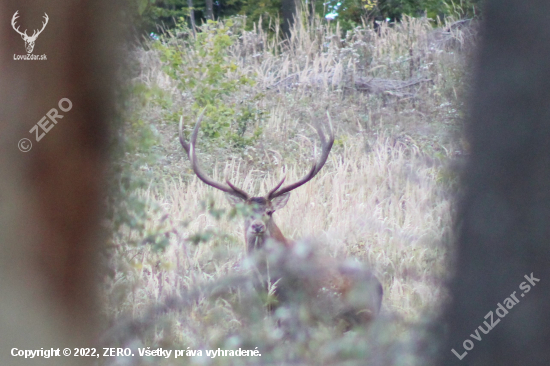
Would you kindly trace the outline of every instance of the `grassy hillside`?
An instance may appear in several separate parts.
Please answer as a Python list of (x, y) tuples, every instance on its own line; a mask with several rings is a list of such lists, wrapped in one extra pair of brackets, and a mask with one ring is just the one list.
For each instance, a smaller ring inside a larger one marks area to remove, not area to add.
[[(445, 298), (444, 281), (448, 276), (456, 166), (465, 151), (460, 139), (462, 102), (467, 76), (465, 65), (475, 37), (470, 23), (448, 21), (435, 27), (425, 19), (408, 18), (391, 28), (384, 24), (378, 34), (369, 28), (357, 28), (342, 37), (336, 25), (298, 23), (289, 42), (260, 31), (244, 32), (242, 19), (237, 19), (205, 25), (195, 38), (183, 25), (173, 34), (133, 51), (134, 67), (123, 134), (126, 150), (115, 165), (119, 177), (109, 202), (112, 218), (105, 224), (114, 232), (104, 253), (109, 275), (104, 277), (102, 293), (108, 330), (103, 338), (109, 347), (141, 347), (202, 351), (203, 356), (164, 359), (137, 357), (125, 364), (184, 365), (249, 365), (258, 364), (328, 365), (426, 365), (435, 352), (438, 340), (427, 337), (426, 329), (437, 326), (437, 315)], [(264, 195), (286, 173), (288, 182), (299, 179), (310, 167), (314, 147), (319, 146), (312, 122), (327, 126), (329, 113), (336, 133), (336, 141), (325, 167), (312, 181), (292, 193), (288, 205), (274, 216), (284, 234), (300, 243), (302, 239), (323, 255), (367, 263), (382, 283), (385, 292), (381, 316), (373, 323), (347, 330), (337, 321), (315, 319), (304, 306), (294, 312), (266, 311), (265, 298), (242, 280), (255, 275), (245, 268), (242, 218), (227, 203), (222, 195), (195, 178), (177, 138), (177, 126), (181, 116), (188, 134), (201, 110), (206, 112), (197, 152), (203, 169), (219, 180), (226, 179), (254, 195)], [(233, 349), (259, 349), (261, 357), (206, 357), (205, 350)], [(282, 326), (287, 320), (293, 327)]]

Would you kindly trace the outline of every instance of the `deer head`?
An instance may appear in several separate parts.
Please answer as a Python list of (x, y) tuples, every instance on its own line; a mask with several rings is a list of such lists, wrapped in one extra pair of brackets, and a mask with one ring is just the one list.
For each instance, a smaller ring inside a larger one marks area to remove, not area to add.
[(317, 162), (313, 164), (309, 172), (299, 180), (291, 184), (284, 186), (285, 177), (263, 197), (253, 197), (243, 190), (237, 187), (227, 180), (225, 184), (213, 180), (204, 173), (198, 166), (196, 152), (196, 140), (204, 112), (196, 120), (197, 121), (188, 143), (184, 140), (182, 131), (183, 117), (180, 119), (179, 136), (181, 144), (186, 151), (191, 162), (192, 168), (199, 179), (211, 186), (224, 192), (230, 204), (235, 205), (240, 203), (249, 206), (250, 215), (245, 218), (245, 236), (247, 253), (263, 247), (267, 239), (272, 239), (286, 246), (290, 246), (290, 241), (286, 239), (275, 223), (272, 215), (275, 211), (284, 207), (288, 201), (291, 191), (303, 185), (312, 179), (323, 167), (331, 150), (334, 140), (334, 135), (329, 115), (330, 135), (328, 141), (319, 125), (314, 125), (321, 141), (322, 151)]
[[(379, 313), (383, 295), (381, 282), (367, 269), (361, 266), (338, 262), (331, 258), (317, 255), (315, 249), (295, 245), (283, 235), (275, 223), (272, 215), (275, 211), (284, 207), (288, 201), (291, 191), (310, 181), (324, 166), (334, 142), (334, 135), (329, 115), (330, 132), (328, 140), (320, 127), (315, 125), (322, 147), (322, 152), (307, 174), (294, 183), (283, 186), (285, 177), (263, 197), (253, 197), (227, 180), (226, 184), (214, 181), (201, 170), (197, 163), (196, 142), (204, 111), (199, 115), (188, 144), (183, 138), (183, 116), (180, 120), (179, 131), (179, 139), (191, 162), (192, 169), (199, 179), (211, 186), (224, 192), (232, 205), (241, 204), (248, 205), (250, 214), (245, 218), (245, 240), (248, 254), (263, 247), (268, 239), (283, 244), (284, 248), (275, 244), (276, 249), (269, 257), (270, 268), (274, 271), (271, 284), (278, 283), (276, 294), (279, 301), (284, 303), (304, 298), (303, 294), (313, 302), (307, 306), (329, 302), (337, 311), (337, 317), (345, 319), (348, 324), (366, 324)], [(263, 268), (262, 260), (255, 264)], [(332, 292), (337, 293), (338, 297), (333, 299)]]
[(11, 24), (14, 30), (21, 35), (25, 43), (25, 46), (27, 53), (32, 53), (34, 48), (35, 42), (37, 38), (45, 28), (47, 24), (49, 19), (46, 12), (44, 16), (45, 20), (41, 30), (34, 30), (33, 35), (29, 37), (26, 32), (27, 30), (23, 32), (19, 31), (19, 26), (16, 27), (16, 20), (19, 16), (17, 10), (12, 18)]

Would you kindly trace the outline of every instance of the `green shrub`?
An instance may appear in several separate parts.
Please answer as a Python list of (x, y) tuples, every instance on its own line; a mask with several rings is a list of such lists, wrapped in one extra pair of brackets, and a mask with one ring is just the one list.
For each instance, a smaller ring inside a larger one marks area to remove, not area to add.
[[(254, 86), (255, 81), (240, 70), (236, 62), (230, 55), (230, 50), (237, 39), (238, 35), (243, 29), (244, 24), (237, 17), (236, 21), (230, 20), (223, 22), (210, 21), (201, 27), (194, 41), (188, 41), (182, 43), (167, 42), (166, 38), (155, 42), (153, 46), (159, 53), (166, 74), (176, 81), (179, 89), (184, 94), (191, 95), (194, 101), (192, 111), (197, 114), (204, 109), (204, 120), (201, 129), (207, 139), (217, 139), (219, 145), (228, 145), (241, 148), (254, 143), (261, 133), (261, 128), (257, 127), (250, 138), (244, 137), (252, 122), (257, 124), (262, 118), (264, 112), (254, 107), (253, 102), (258, 98), (251, 98), (245, 103), (238, 104), (230, 97), (248, 86)], [(186, 32), (186, 26), (182, 19), (178, 29), (182, 32)]]

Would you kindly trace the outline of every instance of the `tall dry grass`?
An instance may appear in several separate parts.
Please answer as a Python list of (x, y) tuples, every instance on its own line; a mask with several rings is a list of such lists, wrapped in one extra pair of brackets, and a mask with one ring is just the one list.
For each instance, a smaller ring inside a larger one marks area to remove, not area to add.
[[(158, 104), (146, 103), (137, 109), (145, 124), (155, 132), (159, 142), (153, 149), (162, 157), (156, 164), (138, 166), (134, 174), (149, 170), (154, 178), (147, 188), (134, 192), (156, 210), (148, 212), (145, 230), (163, 227), (170, 244), (161, 252), (148, 245), (129, 245), (142, 240), (134, 231), (123, 228), (113, 239), (107, 262), (112, 274), (103, 283), (105, 311), (110, 327), (105, 339), (133, 349), (143, 346), (198, 350), (260, 347), (262, 358), (222, 358), (188, 357), (183, 360), (136, 358), (113, 360), (114, 364), (267, 364), (426, 365), (435, 352), (437, 340), (427, 335), (427, 323), (433, 322), (445, 298), (444, 281), (448, 275), (454, 175), (448, 164), (463, 149), (458, 135), (465, 60), (472, 42), (447, 23), (435, 29), (426, 19), (406, 18), (394, 27), (383, 26), (379, 36), (369, 28), (358, 28), (342, 37), (337, 29), (318, 21), (313, 27), (297, 21), (290, 40), (282, 43), (270, 38), (259, 25), (253, 32), (243, 32), (227, 56), (239, 65), (238, 70), (257, 81), (255, 86), (245, 87), (228, 97), (228, 101), (242, 101), (254, 94), (258, 109), (267, 110), (262, 137), (255, 145), (239, 150), (216, 146), (200, 137), (199, 152), (201, 164), (218, 180), (227, 179), (256, 196), (270, 189), (284, 172), (289, 182), (300, 178), (309, 168), (316, 134), (306, 125), (313, 120), (326, 124), (326, 110), (330, 113), (338, 137), (324, 169), (310, 182), (292, 193), (288, 205), (274, 216), (283, 233), (296, 240), (311, 238), (319, 252), (339, 258), (354, 258), (370, 266), (384, 286), (383, 310), (377, 322), (344, 333), (335, 323), (308, 323), (302, 313), (295, 322), (301, 326), (289, 332), (279, 326), (283, 313), (268, 313), (258, 295), (240, 283), (244, 258), (243, 225), (239, 218), (211, 215), (213, 209), (228, 208), (222, 193), (205, 185), (193, 175), (184, 152), (178, 144), (174, 121), (162, 121), (163, 109)], [(156, 51), (146, 48), (134, 52), (141, 69), (138, 79), (151, 88), (160, 88), (173, 102), (172, 108), (185, 116), (188, 126), (193, 124), (191, 96), (178, 90), (176, 83), (164, 73)], [(378, 79), (375, 89), (357, 91), (357, 80), (369, 84)], [(201, 61), (191, 50), (187, 55), (186, 65)], [(208, 241), (194, 244), (197, 233), (211, 235)], [(428, 80), (403, 88), (397, 81)]]

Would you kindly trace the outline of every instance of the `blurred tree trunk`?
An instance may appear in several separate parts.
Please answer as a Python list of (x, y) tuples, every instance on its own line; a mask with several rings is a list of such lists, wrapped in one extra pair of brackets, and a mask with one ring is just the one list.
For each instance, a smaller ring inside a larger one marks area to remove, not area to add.
[[(93, 273), (104, 189), (104, 176), (107, 160), (107, 126), (113, 114), (114, 95), (111, 91), (119, 46), (115, 41), (122, 31), (114, 26), (122, 23), (111, 3), (104, 0), (63, 1), (59, 0), (23, 2), (11, 0), (0, 0), (0, 11), (3, 20), (0, 26), (0, 237), (0, 365), (29, 365), (29, 359), (11, 356), (11, 348), (36, 350), (53, 348), (96, 347), (97, 299), (94, 289)], [(35, 42), (33, 55), (46, 55), (47, 61), (13, 60), (18, 55), (27, 55), (22, 38), (11, 26), (10, 20), (18, 10), (17, 25), (29, 34), (41, 28), (45, 12), (50, 20)], [(36, 365), (84, 365), (91, 361), (91, 357), (64, 357), (33, 360)]]
[(205, 0), (206, 12), (205, 11), (206, 19), (209, 20), (214, 20), (213, 5), (213, 0)]
[(294, 19), (296, 15), (296, 8), (297, 4), (296, 4), (295, 0), (281, 0), (281, 7), (282, 25), (281, 29), (284, 37), (289, 38), (290, 36), (290, 31), (294, 22)]
[(311, 26), (313, 26), (315, 18), (315, 14), (316, 0), (310, 0), (309, 3), (309, 22)]
[(195, 17), (194, 13), (193, 0), (188, 0), (188, 6), (190, 14), (190, 19), (191, 27), (194, 37), (196, 37), (196, 28)]
[(550, 29), (548, 25), (550, 2), (539, 0), (488, 0), (486, 4), (474, 86), (467, 129), (471, 152), (463, 178), (464, 188), (457, 221), (458, 244), (456, 262), (456, 276), (451, 285), (453, 301), (446, 313), (449, 341), (443, 350), (441, 365), (550, 365), (550, 194)]

